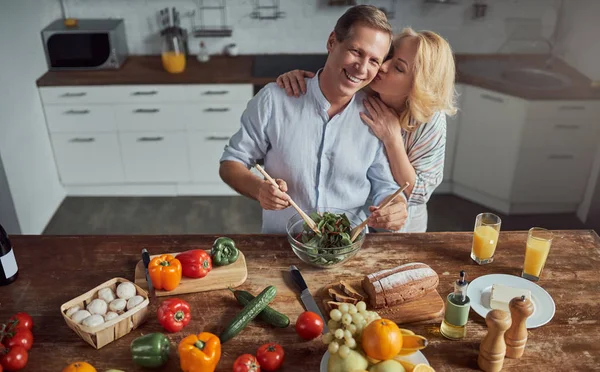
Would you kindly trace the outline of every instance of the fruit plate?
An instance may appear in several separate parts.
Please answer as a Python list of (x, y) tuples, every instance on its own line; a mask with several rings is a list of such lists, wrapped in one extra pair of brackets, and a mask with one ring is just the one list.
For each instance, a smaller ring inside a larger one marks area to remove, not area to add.
[[(423, 364), (430, 365), (428, 361), (424, 355), (420, 350), (410, 355), (403, 356), (402, 359), (413, 364)], [(327, 367), (330, 355), (328, 350), (326, 351), (322, 358), (320, 365), (320, 372), (327, 372)]]
[(491, 274), (476, 278), (470, 283), (467, 290), (467, 295), (471, 301), (471, 308), (478, 314), (484, 318), (491, 309), (490, 304), (491, 290), (493, 284), (502, 284), (511, 287), (526, 289), (531, 290), (531, 297), (534, 307), (534, 313), (526, 320), (526, 326), (528, 329), (540, 327), (548, 323), (553, 317), (555, 313), (555, 304), (550, 294), (538, 285), (530, 281), (517, 276), (502, 274)]

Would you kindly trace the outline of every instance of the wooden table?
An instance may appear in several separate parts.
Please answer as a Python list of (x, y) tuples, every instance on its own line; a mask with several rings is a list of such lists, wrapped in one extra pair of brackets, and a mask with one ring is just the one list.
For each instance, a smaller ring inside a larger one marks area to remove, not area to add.
[[(151, 253), (174, 252), (194, 248), (209, 248), (216, 236), (192, 236), (104, 236), (74, 237), (12, 236), (20, 271), (18, 281), (6, 287), (0, 287), (0, 319), (4, 320), (17, 311), (28, 311), (33, 317), (35, 342), (25, 371), (60, 371), (69, 363), (80, 360), (91, 362), (100, 372), (110, 368), (137, 371), (130, 358), (129, 343), (139, 335), (162, 330), (154, 316), (140, 328), (99, 350), (94, 349), (79, 338), (64, 322), (59, 310), (61, 304), (113, 277), (123, 277), (133, 280), (135, 263), (140, 259), (140, 251), (145, 246)], [(359, 275), (413, 261), (428, 263), (440, 276), (439, 291), (444, 297), (451, 289), (458, 270), (465, 269), (471, 279), (490, 273), (520, 275), (527, 232), (502, 232), (498, 246), (495, 263), (480, 267), (469, 259), (472, 233), (380, 234), (369, 235), (361, 252), (351, 261), (339, 269), (321, 270), (311, 268), (297, 260), (283, 236), (265, 235), (249, 235), (233, 236), (247, 257), (249, 276), (242, 288), (257, 293), (270, 284), (277, 286), (278, 294), (272, 306), (290, 317), (293, 325), (303, 308), (286, 273), (290, 263), (299, 266), (312, 292), (342, 276)], [(519, 361), (506, 359), (505, 370), (522, 371), (588, 371), (600, 369), (600, 240), (594, 231), (557, 231), (551, 253), (539, 284), (551, 294), (557, 305), (555, 317), (549, 324), (529, 331), (529, 341), (523, 358)], [(301, 341), (292, 327), (281, 329), (265, 327), (259, 322), (253, 322), (235, 338), (224, 345), (218, 371), (231, 371), (234, 358), (244, 353), (255, 353), (258, 346), (269, 341), (275, 341), (283, 345), (287, 352), (283, 371), (316, 371), (326, 347), (318, 340), (307, 342)], [(431, 340), (424, 353), (436, 371), (462, 371), (475, 369), (479, 344), (485, 333), (484, 320), (471, 311), (467, 339), (454, 343), (439, 336), (439, 319), (407, 327)], [(180, 296), (193, 305), (193, 320), (183, 332), (208, 331), (218, 334), (240, 308), (227, 290)], [(169, 334), (173, 344), (171, 359), (163, 371), (178, 371), (178, 358), (174, 350), (184, 333)]]

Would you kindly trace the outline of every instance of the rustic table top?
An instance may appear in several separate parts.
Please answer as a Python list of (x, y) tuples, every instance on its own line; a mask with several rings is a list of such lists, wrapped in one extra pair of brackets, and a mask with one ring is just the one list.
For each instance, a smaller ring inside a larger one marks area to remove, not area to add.
[[(65, 323), (59, 309), (63, 303), (114, 277), (134, 278), (134, 269), (144, 246), (152, 253), (180, 251), (195, 248), (209, 248), (216, 237), (207, 235), (183, 236), (11, 236), (20, 270), (18, 281), (0, 289), (0, 319), (4, 321), (15, 312), (26, 311), (33, 315), (35, 343), (24, 371), (60, 371), (69, 363), (82, 360), (90, 362), (99, 372), (111, 368), (133, 371), (141, 371), (131, 361), (129, 343), (140, 335), (163, 330), (153, 315), (138, 329), (98, 350), (81, 340)], [(494, 264), (479, 267), (469, 257), (472, 233), (378, 234), (368, 236), (361, 252), (343, 267), (330, 270), (314, 269), (300, 262), (291, 250), (284, 236), (266, 235), (246, 235), (232, 236), (246, 255), (249, 276), (241, 288), (257, 294), (268, 285), (275, 285), (279, 293), (271, 306), (289, 316), (293, 325), (303, 308), (287, 274), (289, 265), (294, 264), (300, 268), (312, 292), (340, 277), (357, 276), (412, 261), (428, 263), (440, 276), (439, 292), (443, 297), (452, 290), (453, 281), (460, 269), (466, 270), (471, 280), (482, 275), (496, 273), (520, 275), (527, 232), (501, 232)], [(519, 360), (505, 359), (505, 370), (583, 371), (600, 370), (600, 249), (600, 239), (594, 231), (556, 231), (553, 246), (539, 284), (550, 293), (556, 303), (556, 315), (548, 325), (529, 331), (529, 339), (523, 358)], [(301, 341), (292, 327), (276, 329), (254, 321), (236, 337), (224, 345), (218, 371), (231, 371), (235, 358), (244, 353), (254, 354), (261, 344), (273, 341), (280, 343), (287, 350), (283, 371), (317, 371), (322, 356), (326, 349), (320, 340)], [(463, 371), (476, 369), (479, 344), (486, 332), (484, 320), (471, 310), (467, 338), (461, 341), (449, 341), (439, 334), (440, 319), (406, 326), (429, 339), (430, 344), (423, 352), (436, 371)], [(168, 335), (172, 342), (171, 358), (163, 371), (179, 371), (176, 345), (184, 336), (193, 332), (208, 331), (218, 334), (241, 308), (228, 290), (181, 295), (193, 308), (193, 320), (182, 332)]]

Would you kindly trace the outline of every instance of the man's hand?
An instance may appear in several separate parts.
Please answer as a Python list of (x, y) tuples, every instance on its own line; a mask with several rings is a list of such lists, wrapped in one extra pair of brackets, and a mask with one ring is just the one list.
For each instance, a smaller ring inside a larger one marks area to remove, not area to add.
[(371, 213), (368, 224), (371, 227), (394, 231), (400, 230), (406, 222), (408, 216), (407, 209), (406, 200), (400, 196), (390, 203), (384, 210), (380, 210), (375, 206), (370, 206), (369, 209)]
[(263, 209), (268, 210), (281, 210), (286, 208), (290, 206), (289, 200), (290, 198), (286, 193), (288, 189), (286, 182), (280, 179), (276, 179), (277, 184), (279, 185), (279, 189), (266, 180), (262, 183), (259, 189), (258, 196), (258, 200)]

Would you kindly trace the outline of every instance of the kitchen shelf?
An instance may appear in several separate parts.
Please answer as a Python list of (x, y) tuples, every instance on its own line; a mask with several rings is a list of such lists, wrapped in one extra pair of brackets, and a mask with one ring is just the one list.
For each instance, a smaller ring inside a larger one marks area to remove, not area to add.
[[(232, 37), (232, 28), (227, 25), (226, 4), (226, 0), (218, 0), (218, 5), (204, 5), (204, 0), (198, 0), (197, 7), (200, 20), (200, 27), (193, 27), (192, 34), (196, 37)], [(220, 11), (221, 22), (220, 26), (209, 27), (205, 26), (204, 17), (204, 12), (207, 10), (216, 10)]]

